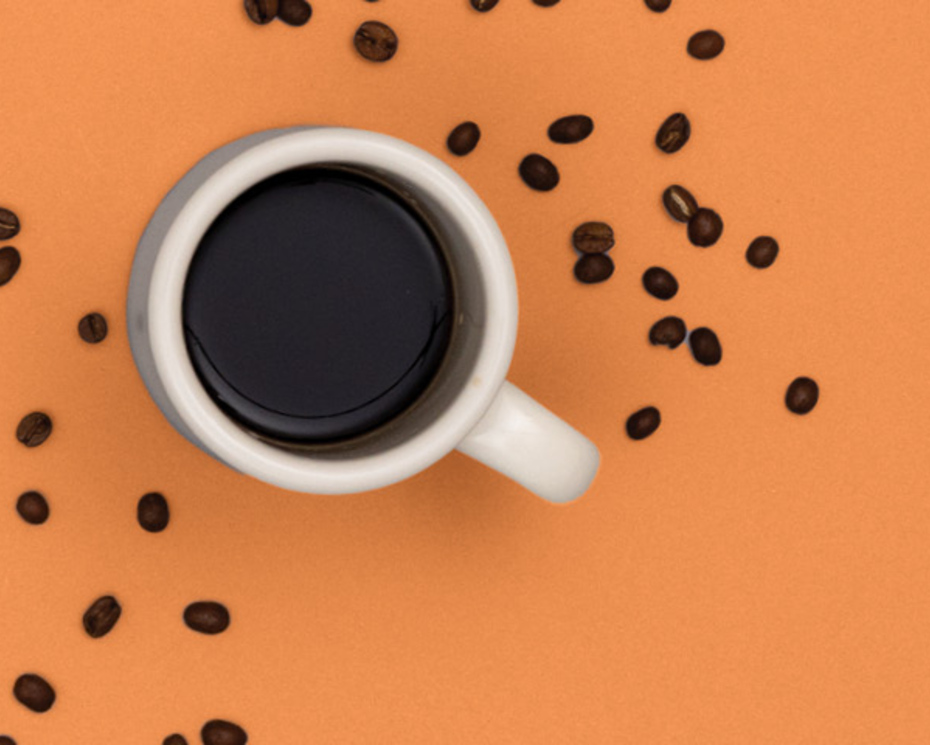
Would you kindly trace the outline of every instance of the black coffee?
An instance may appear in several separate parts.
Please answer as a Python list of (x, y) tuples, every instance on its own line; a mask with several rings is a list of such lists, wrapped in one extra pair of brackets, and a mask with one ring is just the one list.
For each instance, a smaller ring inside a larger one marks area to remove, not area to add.
[(338, 168), (294, 169), (262, 182), (239, 197), (215, 221), (200, 244), (187, 276), (183, 309), (187, 348), (199, 377), (214, 399), (229, 415), (260, 435), (292, 443), (317, 443), (345, 439), (373, 430), (408, 408), (431, 383), (447, 351), (454, 321), (452, 281), (438, 240), (423, 218), (400, 196), (379, 181)]

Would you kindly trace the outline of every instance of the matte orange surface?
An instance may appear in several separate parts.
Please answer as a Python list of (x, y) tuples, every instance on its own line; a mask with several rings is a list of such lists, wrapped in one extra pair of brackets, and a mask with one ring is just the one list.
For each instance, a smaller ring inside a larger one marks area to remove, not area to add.
[[(924, 0), (887, 3), (841, 0), (677, 0), (665, 15), (650, 14), (639, 0), (566, 0), (551, 10), (512, 0), (481, 16), (461, 0), (317, 0), (307, 27), (253, 26), (236, 0), (33, 3), (0, 2), (0, 203), (20, 213), (22, 270), (0, 293), (0, 588), (0, 728), (22, 744), (153, 743), (178, 730), (193, 742), (204, 720), (222, 716), (244, 725), (255, 743), (924, 743), (930, 740), (930, 438), (929, 247), (923, 195), (930, 170), (928, 12)], [(136, 239), (164, 193), (203, 153), (254, 130), (300, 123), (334, 123), (374, 129), (404, 138), (451, 161), (494, 210), (511, 246), (521, 291), (522, 319), (512, 379), (598, 442), (604, 461), (593, 490), (573, 507), (554, 508), (458, 454), (401, 486), (362, 496), (320, 497), (290, 494), (231, 473), (181, 439), (150, 402), (132, 364), (122, 315)], [(571, 277), (570, 230), (588, 218), (608, 220), (618, 230), (617, 275), (603, 286), (581, 287)], [(694, 249), (659, 205), (661, 191), (677, 181), (725, 217), (725, 238), (711, 250)], [(700, 368), (685, 350), (652, 349), (645, 340), (651, 322), (671, 312), (719, 332), (725, 355), (719, 368)], [(350, 44), (355, 27), (371, 17), (392, 24), (402, 40), (395, 60), (379, 66), (360, 60)], [(230, 631), (214, 639), (193, 634), (181, 621), (182, 608), (196, 599), (221, 599), (234, 614)], [(116, 593), (126, 611), (112, 635), (96, 642), (84, 636), (79, 619), (92, 599)], [(531, 192), (516, 177), (517, 163), (531, 150), (549, 155), (562, 170), (562, 185), (549, 195)], [(60, 698), (48, 715), (27, 712), (8, 692), (26, 670), (47, 676)], [(676, 109), (690, 114), (695, 134), (680, 154), (664, 156), (651, 143), (658, 124)], [(145, 534), (135, 522), (135, 501), (152, 489), (169, 497), (174, 521), (161, 535)], [(569, 112), (590, 114), (597, 131), (583, 144), (557, 147), (545, 138), (548, 123)], [(35, 408), (52, 414), (56, 429), (45, 446), (27, 451), (12, 436), (19, 418)], [(785, 410), (783, 391), (798, 374), (821, 382), (821, 405), (804, 419)], [(485, 135), (473, 155), (456, 160), (443, 149), (447, 132), (464, 118), (480, 122)], [(644, 293), (639, 277), (651, 265), (667, 266), (682, 282), (680, 296), (665, 304)], [(727, 36), (726, 52), (717, 60), (699, 63), (684, 53), (690, 33), (710, 26)], [(651, 439), (632, 443), (622, 431), (627, 415), (648, 403), (660, 406), (664, 423)], [(46, 526), (28, 527), (12, 510), (19, 492), (43, 490), (53, 510)], [(770, 270), (752, 270), (742, 256), (752, 237), (776, 235), (783, 251)], [(113, 333), (97, 348), (78, 340), (76, 321), (92, 309), (107, 314)]]

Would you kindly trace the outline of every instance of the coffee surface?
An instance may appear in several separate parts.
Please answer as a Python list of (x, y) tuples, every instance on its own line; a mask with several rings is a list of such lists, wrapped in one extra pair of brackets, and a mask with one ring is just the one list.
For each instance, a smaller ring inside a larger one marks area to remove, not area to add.
[(290, 170), (256, 185), (227, 207), (206, 233), (194, 257), (185, 285), (183, 315), (187, 347), (197, 374), (216, 402), (233, 418), (261, 435), (296, 443), (336, 441), (372, 430), (408, 408), (433, 380), (448, 347), (453, 321), (453, 294), (449, 272), (437, 238), (421, 217), (392, 189), (364, 176), (331, 167)]

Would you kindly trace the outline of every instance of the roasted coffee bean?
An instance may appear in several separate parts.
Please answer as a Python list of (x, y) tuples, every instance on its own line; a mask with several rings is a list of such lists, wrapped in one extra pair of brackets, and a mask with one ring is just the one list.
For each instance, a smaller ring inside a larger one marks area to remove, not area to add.
[(471, 6), (480, 13), (486, 13), (490, 10), (493, 10), (495, 5), (497, 5), (498, 0), (471, 0)]
[(4, 735), (0, 735), (0, 745), (16, 745), (16, 742), (11, 737)]
[(722, 35), (713, 30), (706, 30), (694, 34), (690, 39), (687, 46), (688, 53), (693, 57), (700, 60), (708, 60), (717, 57), (723, 50), (725, 45), (725, 41)]
[(36, 491), (29, 491), (21, 494), (17, 501), (16, 509), (21, 518), (26, 522), (33, 525), (39, 525), (43, 524), (48, 520), (50, 513), (50, 509), (46, 498), (40, 493)]
[(37, 713), (46, 713), (53, 705), (56, 698), (56, 693), (48, 682), (36, 674), (24, 674), (17, 679), (14, 685), (13, 692), (16, 699), (24, 706)]
[(7, 284), (17, 273), (21, 265), (21, 256), (19, 252), (16, 248), (10, 246), (8, 247), (0, 248), (0, 286)]
[(163, 531), (169, 523), (170, 515), (168, 503), (164, 496), (159, 493), (153, 492), (144, 495), (138, 502), (137, 511), (137, 518), (141, 527), (148, 532), (155, 533)]
[(279, 6), (277, 17), (288, 25), (297, 27), (305, 25), (310, 20), (312, 13), (312, 6), (305, 0), (279, 0)]
[(396, 54), (399, 42), (396, 34), (392, 28), (383, 23), (376, 21), (367, 21), (358, 28), (354, 37), (354, 43), (357, 50), (362, 57), (373, 62), (384, 62), (389, 60)]
[(692, 331), (689, 340), (689, 345), (694, 359), (701, 364), (707, 366), (717, 365), (722, 360), (722, 349), (717, 335), (710, 328), (702, 327)]
[(97, 344), (103, 341), (107, 337), (108, 331), (108, 325), (106, 319), (102, 314), (94, 312), (83, 317), (78, 324), (78, 332), (81, 339), (90, 344)]
[(807, 414), (814, 409), (818, 402), (819, 398), (819, 386), (813, 379), (806, 377), (797, 377), (789, 386), (786, 393), (785, 402), (788, 409), (792, 412), (801, 415)]
[(230, 614), (226, 607), (219, 603), (211, 601), (201, 601), (190, 604), (184, 611), (184, 620), (186, 625), (193, 630), (203, 634), (212, 635), (220, 634), (227, 629), (230, 623)]
[(586, 254), (592, 254), (605, 253), (614, 247), (615, 243), (614, 233), (610, 225), (603, 222), (591, 221), (579, 225), (573, 233), (572, 244), (575, 249)]
[(204, 745), (245, 745), (248, 741), (248, 735), (242, 728), (235, 724), (227, 721), (219, 720), (213, 720), (206, 723), (203, 727), (201, 733), (201, 737)]
[(276, 16), (279, 10), (279, 0), (244, 0), (244, 7), (249, 17), (254, 23), (263, 25), (271, 22)]
[(658, 428), (661, 422), (661, 415), (657, 408), (650, 406), (637, 411), (628, 418), (626, 424), (626, 430), (629, 437), (634, 440), (641, 440), (646, 438), (653, 434)]
[(52, 421), (47, 414), (40, 412), (34, 412), (25, 416), (20, 422), (16, 431), (16, 436), (19, 442), (27, 447), (32, 448), (42, 445), (52, 433), (53, 426)]
[(16, 214), (7, 209), (0, 207), (0, 240), (7, 240), (16, 236), (20, 230), (20, 223)]
[(657, 321), (650, 330), (649, 335), (649, 340), (651, 344), (656, 346), (663, 345), (667, 346), (671, 349), (675, 349), (685, 340), (687, 333), (686, 325), (682, 319), (674, 316), (670, 316)]
[(458, 156), (464, 156), (472, 152), (478, 144), (481, 136), (481, 131), (477, 124), (471, 121), (467, 121), (458, 125), (452, 130), (447, 139), (447, 148), (454, 154)]
[(538, 191), (551, 191), (560, 183), (560, 176), (556, 166), (549, 160), (540, 154), (530, 154), (524, 158), (519, 167), (519, 173), (524, 182), (531, 188)]
[(118, 601), (113, 596), (104, 596), (95, 601), (86, 611), (83, 617), (83, 625), (86, 632), (90, 637), (96, 639), (105, 636), (114, 628), (122, 613), (122, 609)]
[(574, 269), (575, 277), (581, 282), (587, 284), (593, 284), (602, 282), (610, 278), (614, 271), (614, 263), (607, 254), (601, 253), (599, 254), (584, 254), (576, 263)]
[(532, 0), (535, 5), (542, 7), (551, 7), (559, 3), (561, 0)]
[(672, 0), (645, 0), (645, 3), (648, 8), (653, 11), (659, 13), (665, 12), (670, 7)]
[(188, 745), (188, 740), (179, 734), (172, 734), (164, 739), (162, 745)]
[(662, 198), (663, 203), (669, 215), (678, 222), (687, 223), (699, 209), (698, 203), (692, 194), (686, 189), (678, 185), (674, 185), (667, 188), (664, 192)]
[(773, 237), (763, 236), (753, 240), (747, 250), (746, 255), (747, 262), (753, 267), (761, 269), (770, 267), (777, 258), (779, 251), (779, 244)]
[(689, 140), (691, 133), (690, 121), (684, 113), (675, 113), (666, 119), (658, 130), (655, 141), (658, 148), (664, 152), (670, 154), (679, 151)]
[(691, 243), (699, 247), (709, 247), (715, 244), (721, 237), (724, 227), (722, 219), (715, 211), (707, 208), (700, 208), (688, 222), (688, 236)]
[(679, 284), (673, 275), (666, 269), (659, 267), (651, 267), (644, 274), (642, 279), (643, 285), (647, 292), (658, 299), (664, 300), (668, 300), (674, 297), (677, 293), (679, 289)]
[(548, 136), (553, 142), (561, 144), (571, 144), (581, 142), (591, 135), (594, 129), (594, 121), (586, 115), (569, 115), (561, 118), (553, 122), (548, 129)]

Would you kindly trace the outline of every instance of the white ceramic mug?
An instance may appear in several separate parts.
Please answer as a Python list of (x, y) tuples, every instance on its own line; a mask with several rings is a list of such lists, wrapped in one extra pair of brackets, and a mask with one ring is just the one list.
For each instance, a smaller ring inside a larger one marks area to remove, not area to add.
[[(152, 397), (172, 425), (191, 442), (233, 469), (288, 489), (312, 493), (352, 493), (386, 486), (416, 474), (456, 449), (514, 479), (546, 500), (565, 503), (579, 497), (594, 479), (600, 458), (595, 445), (506, 380), (514, 348), (518, 317), (517, 289), (506, 242), (488, 209), (464, 180), (438, 159), (403, 141), (366, 131), (323, 126), (263, 131), (228, 144), (205, 157), (172, 189), (155, 212), (137, 248), (128, 295), (128, 328), (134, 359)], [(267, 443), (224, 414), (203, 387), (187, 354), (182, 321), (182, 297), (188, 268), (204, 234), (221, 212), (248, 188), (282, 171), (315, 164), (343, 164), (377, 174), (427, 213), (442, 238), (453, 273), (457, 308), (456, 331), (442, 366), (427, 391), (404, 413), (370, 433), (344, 442), (318, 447), (288, 447)]]

